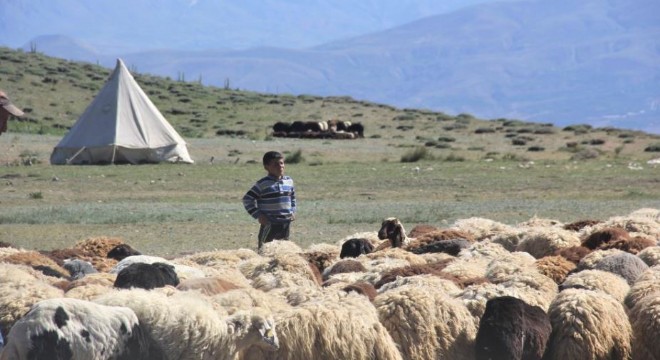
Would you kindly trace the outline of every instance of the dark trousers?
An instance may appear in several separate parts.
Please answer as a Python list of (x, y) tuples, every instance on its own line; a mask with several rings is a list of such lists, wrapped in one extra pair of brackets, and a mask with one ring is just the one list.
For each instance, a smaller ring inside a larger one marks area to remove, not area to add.
[(265, 225), (261, 225), (258, 236), (258, 248), (261, 249), (262, 245), (267, 242), (270, 242), (275, 239), (280, 240), (289, 240), (290, 222), (286, 222), (284, 223), (269, 223)]

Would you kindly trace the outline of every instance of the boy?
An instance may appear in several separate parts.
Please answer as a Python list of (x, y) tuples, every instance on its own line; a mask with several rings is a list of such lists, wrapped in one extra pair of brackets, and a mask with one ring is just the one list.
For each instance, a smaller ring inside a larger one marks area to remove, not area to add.
[(258, 249), (260, 250), (263, 244), (275, 239), (282, 240), (288, 240), (291, 221), (295, 220), (296, 202), (294, 184), (292, 178), (284, 175), (284, 159), (281, 153), (274, 151), (265, 152), (262, 160), (264, 168), (269, 174), (257, 181), (243, 197), (243, 204), (247, 212), (261, 224), (258, 236)]

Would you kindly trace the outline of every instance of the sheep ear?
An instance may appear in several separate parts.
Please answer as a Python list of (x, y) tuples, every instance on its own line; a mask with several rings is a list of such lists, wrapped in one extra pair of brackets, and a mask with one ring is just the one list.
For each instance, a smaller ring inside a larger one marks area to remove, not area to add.
[(245, 321), (246, 319), (242, 316), (233, 316), (227, 320), (229, 326), (233, 328), (235, 332), (240, 332), (245, 328), (248, 326)]

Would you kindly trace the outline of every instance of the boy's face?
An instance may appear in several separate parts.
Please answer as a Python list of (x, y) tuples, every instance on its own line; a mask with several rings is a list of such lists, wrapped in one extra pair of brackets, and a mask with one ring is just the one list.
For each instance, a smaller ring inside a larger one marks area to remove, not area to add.
[(268, 173), (270, 175), (279, 179), (283, 176), (285, 167), (284, 163), (284, 159), (272, 159), (268, 164), (264, 165), (264, 167)]

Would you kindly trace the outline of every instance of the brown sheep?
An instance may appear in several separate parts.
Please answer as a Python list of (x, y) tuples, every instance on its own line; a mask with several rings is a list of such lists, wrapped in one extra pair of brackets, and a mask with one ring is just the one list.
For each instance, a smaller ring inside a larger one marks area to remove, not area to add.
[(580, 220), (572, 223), (566, 224), (562, 227), (566, 230), (569, 230), (577, 232), (581, 231), (583, 228), (595, 225), (602, 222), (603, 221), (597, 220)]
[(415, 238), (427, 233), (438, 230), (440, 229), (438, 227), (426, 224), (418, 224), (420, 225), (415, 225), (408, 234), (409, 237)]
[(535, 265), (538, 271), (542, 274), (552, 279), (556, 284), (561, 284), (569, 273), (576, 268), (576, 264), (561, 256), (546, 256), (536, 261)]
[(355, 292), (362, 295), (366, 296), (370, 302), (373, 302), (378, 293), (375, 287), (371, 284), (363, 281), (359, 281), (345, 286), (340, 290), (342, 290), (348, 293), (351, 292)]
[(100, 257), (106, 257), (109, 251), (113, 249), (115, 246), (126, 243), (122, 239), (118, 238), (104, 237), (95, 237), (82, 240), (75, 244), (74, 248), (82, 250), (93, 254)]
[(374, 285), (377, 289), (388, 283), (393, 281), (400, 277), (405, 277), (423, 274), (430, 274), (454, 281), (458, 280), (454, 276), (441, 272), (451, 260), (432, 264), (416, 265), (412, 265), (404, 267), (392, 269), (383, 273), (379, 281)]
[(326, 269), (323, 274), (323, 281), (328, 280), (332, 275), (341, 273), (354, 272), (365, 272), (366, 270), (365, 266), (357, 260), (347, 259), (338, 261)]
[(563, 248), (555, 251), (554, 255), (561, 256), (577, 265), (580, 261), (583, 258), (593, 250), (587, 248), (583, 246), (573, 246), (571, 247)]
[(609, 249), (619, 249), (626, 252), (637, 255), (641, 251), (647, 247), (656, 246), (657, 242), (647, 238), (637, 236), (629, 239), (621, 239), (608, 242), (599, 248), (604, 250)]
[(585, 237), (582, 241), (581, 245), (592, 250), (598, 249), (610, 242), (622, 240), (629, 240), (630, 238), (629, 234), (625, 229), (618, 227), (608, 227), (594, 232)]
[(10, 255), (4, 258), (3, 262), (20, 265), (27, 265), (38, 270), (43, 269), (52, 269), (54, 272), (47, 273), (47, 271), (43, 271), (44, 274), (52, 276), (58, 274), (62, 275), (54, 277), (65, 277), (69, 275), (68, 271), (59, 265), (52, 259), (36, 251), (22, 251)]
[(176, 287), (177, 289), (182, 291), (199, 290), (203, 294), (211, 296), (239, 288), (241, 287), (225, 279), (214, 277), (210, 277), (206, 278), (195, 278), (187, 279), (179, 283)]

